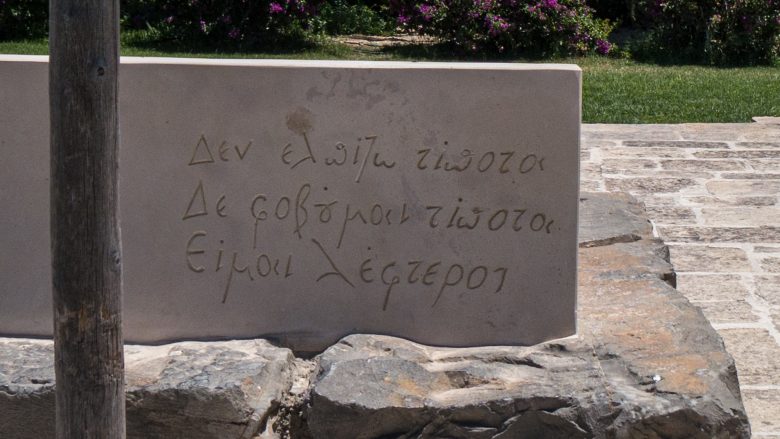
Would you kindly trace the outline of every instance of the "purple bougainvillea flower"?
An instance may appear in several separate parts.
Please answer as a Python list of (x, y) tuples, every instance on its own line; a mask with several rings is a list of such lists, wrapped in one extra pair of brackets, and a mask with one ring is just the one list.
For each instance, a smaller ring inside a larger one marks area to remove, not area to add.
[(607, 55), (610, 51), (612, 47), (611, 43), (607, 41), (600, 39), (598, 39), (596, 43), (596, 48), (597, 52), (603, 55)]
[(274, 2), (271, 2), (269, 6), (269, 12), (272, 14), (276, 14), (284, 12), (284, 8), (278, 3)]
[(232, 28), (228, 33), (229, 38), (233, 39), (237, 39), (240, 35), (240, 33), (239, 29), (235, 28)]

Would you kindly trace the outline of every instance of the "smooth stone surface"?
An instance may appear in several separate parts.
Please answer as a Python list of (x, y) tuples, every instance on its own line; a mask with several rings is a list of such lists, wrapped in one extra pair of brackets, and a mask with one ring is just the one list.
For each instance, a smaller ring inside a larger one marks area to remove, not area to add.
[[(127, 393), (127, 434), (129, 438), (194, 438), (198, 439), (251, 438), (262, 428), (270, 413), (275, 410), (292, 384), (294, 358), (290, 350), (273, 346), (263, 340), (208, 342), (187, 342), (158, 346), (127, 345), (125, 349)], [(54, 387), (53, 346), (50, 341), (0, 338), (0, 437), (14, 439), (54, 437)]]
[[(124, 58), (121, 68), (120, 218), (123, 244), (125, 336), (131, 342), (263, 336), (300, 350), (320, 351), (349, 332), (393, 334), (436, 345), (528, 344), (572, 334), (575, 330), (576, 250), (581, 72), (577, 66), (555, 65)], [(0, 141), (3, 157), (0, 185), (11, 189), (0, 192), (0, 289), (0, 334), (50, 334), (48, 212), (47, 132), (46, 63), (43, 57), (0, 57), (0, 101), (26, 103), (0, 108)]]
[[(351, 335), (321, 354), (318, 373), (313, 383), (306, 417), (311, 437), (346, 438), (510, 438), (533, 437), (558, 438), (748, 438), (751, 432), (741, 400), (734, 363), (725, 350), (721, 339), (696, 307), (669, 285), (674, 276), (664, 246), (643, 232), (638, 240), (628, 243), (605, 240), (606, 245), (580, 248), (580, 288), (577, 336), (528, 347), (489, 347), (454, 349), (425, 346), (393, 337), (370, 335)], [(627, 217), (615, 236), (635, 228), (634, 219)], [(624, 205), (627, 200), (618, 198), (617, 205)], [(588, 230), (580, 230), (580, 236), (588, 236)], [(592, 223), (582, 221), (582, 229)]]

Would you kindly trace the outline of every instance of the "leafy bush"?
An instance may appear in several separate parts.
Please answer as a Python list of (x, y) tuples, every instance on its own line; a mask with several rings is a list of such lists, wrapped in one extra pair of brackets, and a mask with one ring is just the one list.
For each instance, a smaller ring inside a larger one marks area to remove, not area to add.
[(743, 65), (771, 63), (780, 56), (780, 0), (642, 0), (642, 21), (649, 29), (644, 39), (636, 47), (637, 56), (672, 60), (696, 61), (714, 64), (736, 64)]
[(522, 53), (528, 55), (549, 56), (579, 54), (591, 52), (606, 54), (614, 47), (606, 40), (613, 27), (608, 21), (595, 18), (584, 0), (428, 0), (421, 2), (410, 0), (397, 0), (391, 4), (395, 9), (399, 24), (416, 31), (436, 35), (454, 43), (458, 47), (467, 52)]
[(48, 18), (48, 0), (0, 0), (0, 40), (9, 39), (14, 39), (35, 38), (45, 36), (47, 32)]
[(741, 65), (748, 64), (770, 64), (780, 60), (780, 0), (738, 0), (730, 2), (710, 18), (708, 29), (708, 38), (706, 50), (709, 61), (715, 64)]
[(365, 2), (357, 0), (328, 0), (322, 4), (318, 14), (313, 20), (315, 30), (321, 30), (330, 35), (364, 34), (371, 35), (378, 35), (391, 33), (395, 27), (395, 22), (387, 11), (387, 6), (377, 5), (370, 5)]
[(306, 39), (309, 18), (315, 14), (317, 5), (307, 0), (123, 0), (123, 26), (131, 28), (150, 28), (155, 30), (161, 39), (213, 46), (228, 46), (238, 48), (251, 48), (270, 47)]

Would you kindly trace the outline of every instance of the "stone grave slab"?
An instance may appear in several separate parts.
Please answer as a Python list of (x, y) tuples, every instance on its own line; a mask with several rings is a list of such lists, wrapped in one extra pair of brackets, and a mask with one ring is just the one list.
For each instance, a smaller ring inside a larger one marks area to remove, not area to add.
[[(321, 350), (347, 333), (362, 332), (392, 334), (435, 345), (531, 344), (575, 332), (576, 249), (581, 71), (575, 66), (554, 65), (161, 59), (124, 58), (121, 67), (120, 219), (123, 245), (125, 334), (128, 341), (146, 343), (185, 339), (268, 337), (300, 350)], [(0, 57), (0, 101), (18, 103), (0, 107), (0, 151), (3, 155), (0, 198), (0, 334), (49, 336), (51, 328), (48, 220), (48, 141), (46, 57)]]

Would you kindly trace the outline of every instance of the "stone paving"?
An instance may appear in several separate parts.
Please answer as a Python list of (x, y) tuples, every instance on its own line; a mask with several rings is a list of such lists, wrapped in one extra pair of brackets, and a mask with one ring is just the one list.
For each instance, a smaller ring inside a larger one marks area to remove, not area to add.
[(678, 274), (678, 289), (693, 303), (699, 307), (722, 336), (728, 350), (735, 358), (744, 402), (749, 416), (754, 437), (780, 437), (780, 118), (757, 118), (757, 123), (743, 124), (621, 125), (583, 125), (581, 170), (582, 190), (629, 192), (645, 203), (656, 232), (670, 246), (671, 260)]

